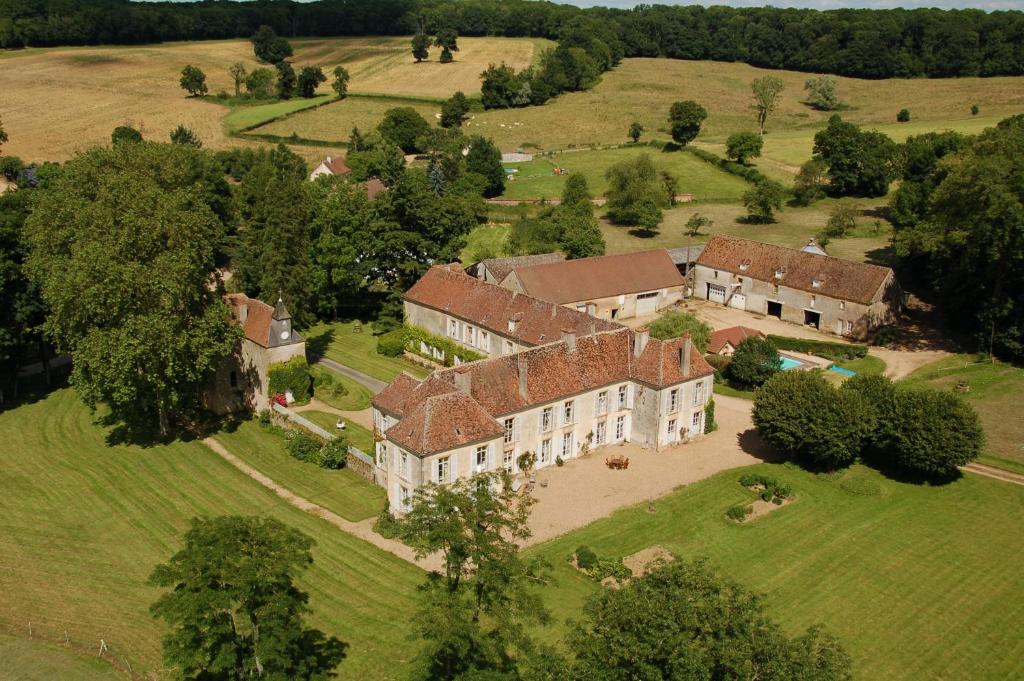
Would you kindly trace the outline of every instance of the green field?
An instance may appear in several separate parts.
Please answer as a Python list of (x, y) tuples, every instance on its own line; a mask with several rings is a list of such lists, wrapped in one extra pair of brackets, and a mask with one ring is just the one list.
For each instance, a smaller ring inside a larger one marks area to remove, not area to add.
[[(980, 360), (973, 355), (955, 355), (917, 370), (906, 379), (907, 383), (927, 385), (942, 389), (951, 389), (961, 382), (966, 383), (970, 390), (963, 395), (977, 410), (986, 434), (986, 450), (996, 457), (1024, 465), (1024, 411), (1020, 402), (1024, 396), (1024, 369), (1007, 363), (985, 359)], [(999, 461), (988, 461), (994, 464), (999, 465)]]
[[(370, 407), (372, 394), (368, 388), (348, 377), (323, 366), (314, 364), (310, 368), (311, 376), (324, 375), (331, 377), (334, 391), (327, 388), (316, 388), (314, 398), (330, 406), (343, 411), (359, 411)], [(339, 389), (343, 390), (343, 394), (337, 394)]]
[(412, 107), (429, 122), (436, 124), (435, 115), (440, 109), (438, 104), (406, 100), (400, 98), (359, 96), (347, 98), (316, 109), (298, 114), (261, 126), (252, 132), (287, 137), (295, 134), (303, 138), (332, 142), (348, 142), (353, 128), (357, 127), (364, 132), (375, 129), (388, 109), (399, 107)]
[[(601, 587), (572, 568), (565, 559), (580, 545), (589, 545), (599, 556), (622, 557), (657, 544), (684, 558), (708, 557), (718, 569), (752, 589), (765, 593), (770, 614), (794, 633), (821, 622), (837, 635), (853, 657), (857, 679), (1009, 679), (1024, 675), (1024, 643), (1019, 624), (1024, 614), (1024, 574), (1014, 556), (1024, 555), (1024, 487), (971, 475), (943, 487), (915, 486), (889, 480), (869, 469), (854, 466), (841, 480), (831, 480), (781, 465), (753, 467), (792, 486), (797, 501), (751, 523), (739, 526), (724, 518), (725, 509), (752, 496), (737, 483), (740, 471), (730, 471), (679, 490), (657, 501), (655, 514), (644, 504), (616, 513), (589, 526), (531, 550), (554, 563), (556, 584), (548, 589), (548, 603), (559, 619), (578, 617), (580, 605)], [(842, 481), (856, 477), (878, 486), (878, 496), (857, 496), (843, 489)]]
[(97, 426), (72, 389), (63, 389), (35, 402), (0, 413), (0, 473), (4, 491), (0, 498), (0, 627), (7, 632), (22, 632), (31, 619), (37, 636), (61, 640), (65, 629), (74, 643), (90, 648), (105, 639), (113, 654), (127, 657), (138, 674), (162, 669), (159, 641), (164, 627), (147, 613), (159, 590), (145, 585), (152, 568), (179, 550), (190, 517), (228, 514), (264, 514), (277, 518), (315, 538), (314, 565), (299, 581), (310, 594), (313, 624), (351, 644), (340, 674), (343, 678), (402, 679), (417, 645), (395, 629), (395, 622), (407, 621), (423, 573), (419, 569), (294, 508), (195, 441), (156, 446), (107, 445), (107, 432)]
[(0, 657), (3, 667), (2, 675), (4, 679), (20, 681), (104, 681), (123, 680), (129, 677), (113, 668), (110, 663), (96, 657), (95, 652), (87, 654), (82, 651), (74, 651), (60, 645), (35, 639), (17, 638), (0, 635)]
[(569, 173), (578, 172), (585, 175), (591, 195), (602, 196), (607, 192), (606, 172), (613, 164), (644, 154), (649, 155), (658, 168), (672, 173), (679, 181), (679, 193), (689, 193), (697, 200), (738, 201), (751, 185), (741, 178), (724, 172), (688, 153), (678, 152), (663, 152), (658, 148), (641, 146), (561, 153), (535, 158), (532, 162), (506, 165), (520, 171), (507, 184), (502, 198), (555, 198), (561, 195), (567, 174), (556, 175), (553, 168), (560, 167)]
[[(369, 322), (346, 321), (348, 322), (322, 323), (303, 331), (308, 347), (317, 353), (383, 381), (390, 381), (403, 371), (422, 377), (429, 373), (425, 369), (402, 358), (390, 358), (376, 352), (377, 339)], [(354, 330), (358, 327), (362, 328), (359, 333)]]
[[(351, 420), (347, 420), (344, 434), (349, 444), (369, 455), (373, 456), (374, 448), (374, 439), (371, 431)], [(335, 432), (338, 417), (333, 414), (317, 411), (305, 411), (300, 414), (329, 432)]]
[[(330, 510), (351, 521), (357, 521), (377, 515), (383, 506), (385, 499), (384, 489), (369, 482), (349, 470), (329, 470), (293, 458), (286, 450), (284, 439), (263, 429), (254, 420), (241, 423), (232, 430), (225, 430), (215, 436), (230, 452), (283, 486), (301, 496)], [(333, 421), (328, 430), (334, 431)]]
[(333, 99), (333, 95), (323, 94), (309, 99), (298, 98), (263, 104), (236, 107), (224, 118), (224, 124), (230, 132), (237, 132), (279, 117), (306, 109), (316, 107)]

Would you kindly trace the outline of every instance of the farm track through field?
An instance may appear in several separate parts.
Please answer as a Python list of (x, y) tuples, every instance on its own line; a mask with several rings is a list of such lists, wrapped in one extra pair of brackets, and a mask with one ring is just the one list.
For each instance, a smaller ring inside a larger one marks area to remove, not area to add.
[(1019, 474), (979, 463), (970, 463), (960, 468), (963, 470), (1013, 484), (1024, 486), (1024, 475)]
[(249, 477), (271, 490), (290, 504), (309, 514), (319, 517), (341, 530), (428, 571), (440, 571), (443, 567), (440, 555), (434, 554), (421, 559), (416, 558), (413, 549), (395, 540), (386, 539), (373, 531), (374, 518), (370, 518), (359, 522), (352, 522), (307, 499), (296, 494), (233, 455), (218, 441), (213, 437), (203, 438), (203, 443), (218, 455)]

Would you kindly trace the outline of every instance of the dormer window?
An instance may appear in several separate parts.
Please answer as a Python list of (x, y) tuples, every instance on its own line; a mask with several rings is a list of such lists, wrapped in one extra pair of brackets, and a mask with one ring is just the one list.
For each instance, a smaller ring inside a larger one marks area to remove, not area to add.
[(781, 279), (786, 273), (786, 267), (780, 267), (775, 270), (774, 277), (776, 279)]
[(750, 266), (750, 262), (749, 260), (745, 260), (741, 262), (739, 267), (740, 271), (744, 272), (748, 270)]
[(823, 285), (824, 280), (820, 278), (814, 278), (812, 281), (812, 287), (815, 288), (819, 288)]

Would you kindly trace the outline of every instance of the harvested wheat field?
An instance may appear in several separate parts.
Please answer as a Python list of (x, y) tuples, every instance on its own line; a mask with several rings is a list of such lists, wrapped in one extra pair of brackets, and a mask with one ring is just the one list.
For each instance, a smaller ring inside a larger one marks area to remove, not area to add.
[[(178, 85), (181, 68), (190, 63), (205, 71), (210, 95), (233, 91), (233, 82), (227, 70), (232, 63), (243, 62), (248, 70), (258, 67), (247, 39), (132, 46), (30, 49), (0, 53), (0, 114), (10, 138), (3, 151), (30, 161), (63, 160), (92, 145), (108, 143), (111, 129), (125, 123), (141, 129), (146, 138), (163, 140), (181, 123), (196, 131), (207, 147), (217, 149), (240, 144), (225, 134), (223, 120), (230, 110), (225, 106), (188, 97)], [(441, 65), (435, 61), (413, 64), (406, 37), (293, 40), (296, 68), (313, 63), (328, 72), (341, 63), (351, 71), (351, 91), (445, 98), (458, 89), (470, 95), (479, 92), (479, 75), (490, 62), (504, 61), (520, 68), (531, 64), (537, 42), (527, 39), (463, 38), (454, 64)], [(330, 93), (328, 82), (319, 91)], [(347, 138), (350, 125), (341, 137)]]

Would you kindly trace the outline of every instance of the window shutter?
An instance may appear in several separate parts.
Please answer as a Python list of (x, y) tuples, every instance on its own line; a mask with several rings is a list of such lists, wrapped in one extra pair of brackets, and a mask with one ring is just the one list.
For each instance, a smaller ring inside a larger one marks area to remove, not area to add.
[(517, 417), (513, 417), (513, 441), (518, 442), (520, 438), (520, 419)]

